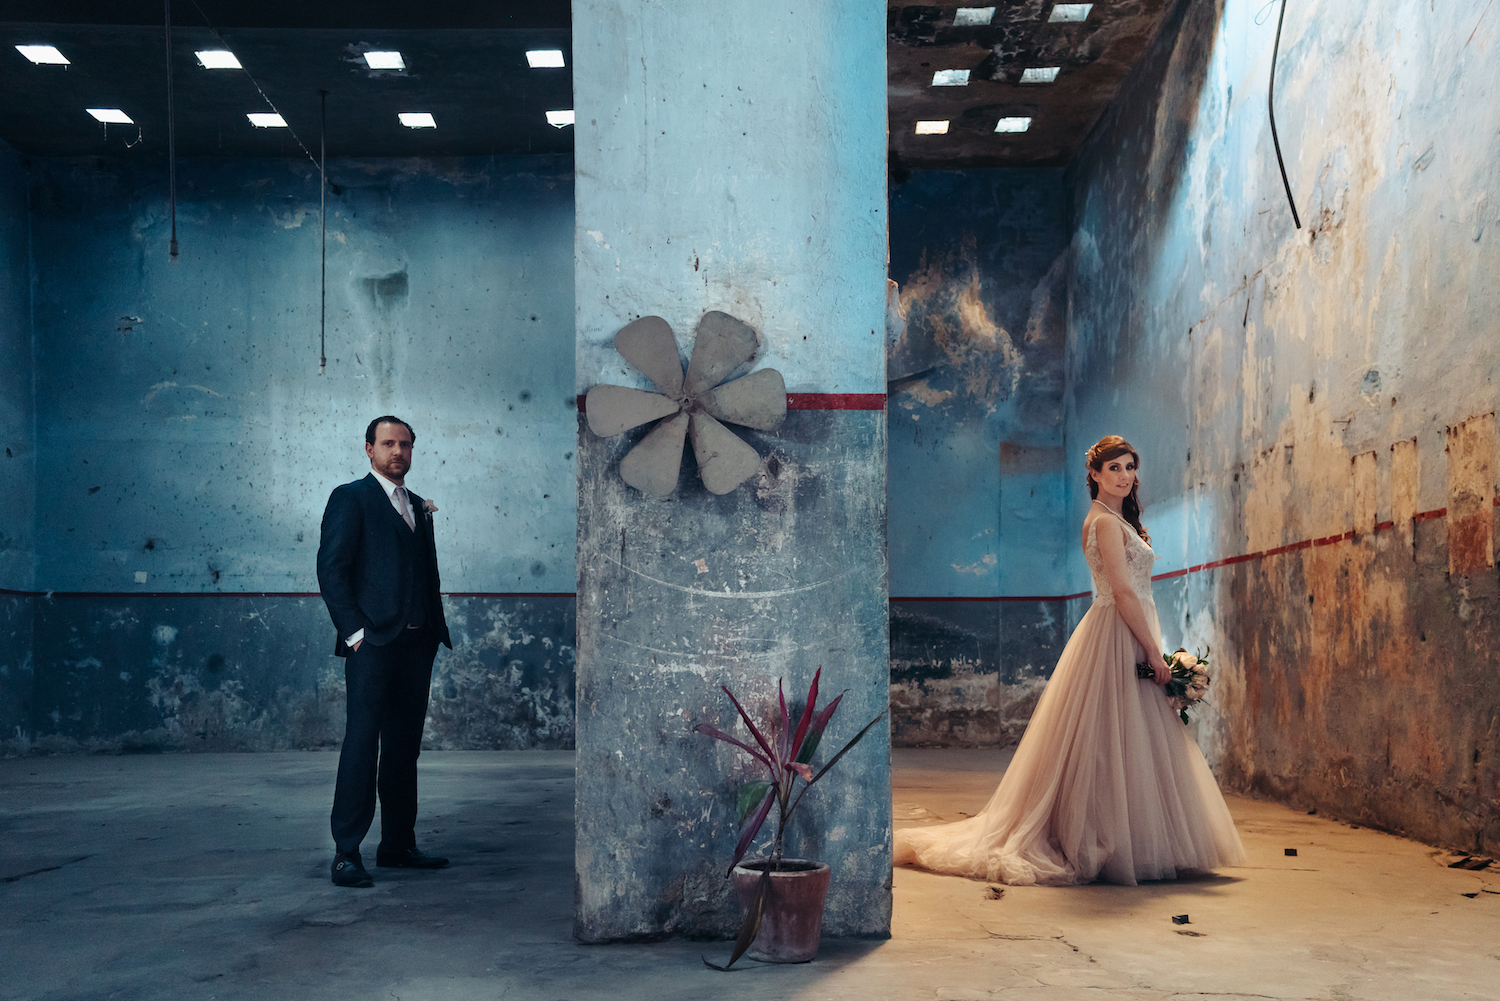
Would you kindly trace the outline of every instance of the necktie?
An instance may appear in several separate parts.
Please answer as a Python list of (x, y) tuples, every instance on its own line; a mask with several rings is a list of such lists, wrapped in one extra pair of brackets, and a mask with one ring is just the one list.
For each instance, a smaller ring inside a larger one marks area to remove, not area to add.
[(415, 522), (411, 509), (407, 493), (403, 486), (397, 486), (395, 492), (399, 502), (398, 507), (399, 512), (410, 529), (415, 530)]

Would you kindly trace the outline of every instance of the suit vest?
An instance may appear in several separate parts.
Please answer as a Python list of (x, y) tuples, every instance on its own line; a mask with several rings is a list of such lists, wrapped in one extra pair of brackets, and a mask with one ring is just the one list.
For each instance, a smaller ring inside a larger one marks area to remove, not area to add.
[(429, 622), (433, 585), (431, 570), (433, 557), (428, 545), (426, 529), (420, 519), (415, 530), (407, 534), (406, 542), (411, 548), (411, 563), (410, 600), (406, 625), (412, 627), (425, 627)]

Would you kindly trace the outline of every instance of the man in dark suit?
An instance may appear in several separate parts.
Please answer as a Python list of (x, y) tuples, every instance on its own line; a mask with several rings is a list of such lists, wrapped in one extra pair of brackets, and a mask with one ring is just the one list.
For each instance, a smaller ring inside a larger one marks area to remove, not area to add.
[(404, 479), (412, 461), (414, 433), (409, 424), (389, 414), (370, 421), (365, 436), (371, 474), (334, 488), (323, 517), (317, 567), (320, 590), (337, 631), (335, 654), (345, 658), (347, 718), (330, 824), (336, 848), (331, 881), (340, 886), (369, 887), (374, 881), (363, 865), (358, 849), (373, 820), (378, 790), (383, 834), (376, 853), (377, 867), (444, 868), (449, 860), (424, 854), (416, 847), (417, 763), (428, 704), (432, 666), (439, 642), (452, 647), (442, 607), (432, 519), (435, 506), (405, 489)]

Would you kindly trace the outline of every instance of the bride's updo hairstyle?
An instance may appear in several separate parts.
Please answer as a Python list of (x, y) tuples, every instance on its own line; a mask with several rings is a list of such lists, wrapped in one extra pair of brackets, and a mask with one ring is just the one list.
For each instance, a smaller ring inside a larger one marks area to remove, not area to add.
[[(1138, 471), (1140, 466), (1139, 456), (1130, 444), (1119, 435), (1108, 435), (1092, 446), (1086, 453), (1087, 466), (1095, 472), (1101, 472), (1104, 462), (1128, 453), (1135, 461)], [(1138, 498), (1139, 477), (1122, 504), (1122, 513), (1127, 522), (1135, 529), (1141, 538), (1149, 544), (1150, 536), (1140, 520), (1141, 507)], [(1097, 499), (1100, 485), (1089, 475), (1087, 482), (1091, 498)]]

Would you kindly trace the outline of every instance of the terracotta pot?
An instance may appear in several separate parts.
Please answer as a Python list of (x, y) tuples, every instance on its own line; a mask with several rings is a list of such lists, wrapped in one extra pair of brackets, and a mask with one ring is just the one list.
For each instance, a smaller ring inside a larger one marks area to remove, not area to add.
[[(755, 960), (776, 963), (804, 963), (815, 958), (820, 937), (825, 900), (830, 878), (830, 867), (822, 862), (784, 858), (781, 862), (782, 870), (771, 872), (771, 885), (758, 934), (746, 955)], [(747, 912), (754, 899), (757, 886), (769, 859), (745, 860), (732, 871), (732, 881), (743, 912)]]

